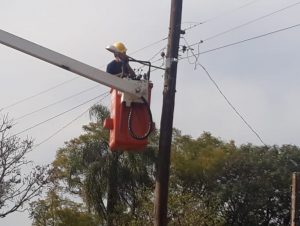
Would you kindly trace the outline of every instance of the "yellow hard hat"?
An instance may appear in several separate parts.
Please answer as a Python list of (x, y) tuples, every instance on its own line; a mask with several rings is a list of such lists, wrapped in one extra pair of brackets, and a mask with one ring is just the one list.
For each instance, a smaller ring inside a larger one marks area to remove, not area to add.
[(123, 43), (121, 42), (117, 42), (112, 45), (121, 53), (125, 53), (127, 50), (127, 49)]

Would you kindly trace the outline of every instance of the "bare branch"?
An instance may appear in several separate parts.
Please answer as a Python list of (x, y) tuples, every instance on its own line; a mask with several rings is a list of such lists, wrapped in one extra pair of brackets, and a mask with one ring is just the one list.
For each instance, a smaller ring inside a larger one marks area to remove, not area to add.
[(0, 218), (2, 218), (13, 212), (22, 210), (25, 204), (29, 202), (34, 197), (39, 195), (43, 186), (47, 183), (48, 179), (47, 177), (48, 173), (48, 166), (40, 167), (42, 166), (37, 166), (34, 168), (26, 176), (22, 171), (24, 167), (28, 168), (32, 162), (25, 159), (25, 155), (32, 150), (33, 145), (33, 141), (29, 138), (22, 140), (15, 136), (9, 136), (9, 130), (12, 128), (13, 124), (6, 115), (0, 119)]

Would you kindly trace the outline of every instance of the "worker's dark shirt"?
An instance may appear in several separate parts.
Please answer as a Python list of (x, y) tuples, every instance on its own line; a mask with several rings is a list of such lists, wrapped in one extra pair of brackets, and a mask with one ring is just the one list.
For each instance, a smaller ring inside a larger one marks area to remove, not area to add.
[(122, 73), (122, 69), (123, 63), (119, 61), (114, 60), (112, 61), (107, 65), (106, 72), (107, 72), (114, 75)]
[(116, 75), (122, 73), (123, 69), (124, 70), (124, 74), (128, 74), (128, 70), (124, 62), (120, 61), (112, 60), (114, 61), (112, 61), (107, 65), (106, 72), (110, 73), (111, 74)]

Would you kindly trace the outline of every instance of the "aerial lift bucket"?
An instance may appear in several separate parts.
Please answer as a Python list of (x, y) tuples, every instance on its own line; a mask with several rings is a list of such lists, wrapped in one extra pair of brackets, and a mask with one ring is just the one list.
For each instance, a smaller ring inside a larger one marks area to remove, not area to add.
[(122, 150), (131, 151), (141, 151), (145, 148), (148, 143), (147, 138), (152, 129), (153, 124), (152, 119), (151, 113), (149, 107), (151, 96), (151, 90), (154, 84), (150, 83), (149, 88), (148, 100), (146, 100), (143, 102), (133, 102), (130, 106), (126, 106), (126, 103), (122, 101), (122, 97), (123, 93), (115, 89), (112, 90), (111, 94), (111, 113), (110, 118), (105, 119), (103, 127), (110, 130), (110, 135), (109, 146), (111, 151), (118, 151)]
[[(149, 91), (153, 86), (149, 82), (151, 63), (146, 61), (139, 61), (127, 56), (129, 61), (140, 63), (150, 66), (148, 72), (144, 77), (145, 80), (138, 80), (142, 78), (140, 77), (135, 78), (136, 82), (129, 81), (116, 76), (112, 76), (108, 73), (76, 60), (62, 54), (56, 52), (14, 35), (0, 29), (0, 43), (52, 64), (69, 71), (109, 87), (114, 87), (125, 92), (126, 95), (121, 94), (119, 91), (113, 90), (112, 95), (111, 117), (105, 121), (104, 127), (110, 129), (110, 146), (111, 150), (143, 150), (148, 143), (147, 138), (151, 131), (152, 127), (152, 118), (149, 106), (150, 99), (150, 90), (146, 99), (142, 98), (136, 98), (136, 94), (142, 94), (149, 83)], [(121, 97), (129, 96), (129, 100), (125, 104)], [(140, 81), (142, 85), (135, 83)], [(133, 103), (131, 106), (127, 103)]]

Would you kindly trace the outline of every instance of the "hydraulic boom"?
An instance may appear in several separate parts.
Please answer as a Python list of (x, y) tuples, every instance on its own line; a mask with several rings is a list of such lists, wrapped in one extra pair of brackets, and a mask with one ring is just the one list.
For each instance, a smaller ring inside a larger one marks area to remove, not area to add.
[(0, 43), (42, 60), (74, 73), (99, 83), (106, 86), (110, 87), (128, 94), (133, 96), (133, 99), (143, 97), (147, 100), (148, 94), (149, 80), (132, 80), (125, 78), (121, 78), (117, 77), (91, 66), (54, 51), (19, 37), (0, 29)]
[(0, 29), (0, 43), (52, 64), (69, 71), (104, 85), (113, 88), (112, 93), (111, 116), (104, 121), (104, 127), (110, 130), (110, 135), (109, 146), (112, 151), (123, 150), (143, 150), (148, 143), (147, 138), (152, 131), (153, 127), (152, 114), (149, 106), (151, 93), (152, 84), (149, 80), (150, 74), (150, 66), (147, 79), (141, 80), (134, 80), (126, 78), (120, 78), (66, 56), (9, 33)]

